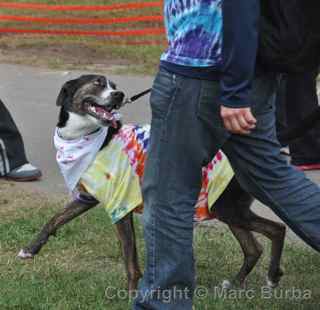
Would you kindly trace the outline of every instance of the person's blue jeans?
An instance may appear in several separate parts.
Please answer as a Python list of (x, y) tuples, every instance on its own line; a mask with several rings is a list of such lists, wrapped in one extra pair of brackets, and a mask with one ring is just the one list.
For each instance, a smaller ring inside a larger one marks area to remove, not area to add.
[(146, 262), (144, 275), (139, 285), (139, 294), (134, 303), (133, 309), (180, 310), (190, 310), (192, 306), (192, 297), (195, 286), (195, 275), (193, 251), (193, 223), (194, 207), (201, 187), (201, 168), (209, 162), (219, 148), (222, 148), (229, 158), (236, 175), (243, 188), (272, 209), (301, 237), (318, 251), (320, 250), (320, 190), (318, 186), (307, 179), (304, 175), (287, 164), (280, 154), (280, 146), (276, 138), (274, 108), (270, 99), (276, 85), (276, 81), (274, 75), (262, 76), (254, 81), (251, 101), (253, 102), (252, 110), (257, 120), (257, 127), (249, 136), (231, 135), (225, 130), (220, 116), (219, 95), (219, 83), (215, 82), (193, 79), (173, 74), (161, 68), (153, 84), (150, 102), (152, 111), (151, 138), (145, 170), (143, 185), (144, 211), (143, 217), (146, 248)]

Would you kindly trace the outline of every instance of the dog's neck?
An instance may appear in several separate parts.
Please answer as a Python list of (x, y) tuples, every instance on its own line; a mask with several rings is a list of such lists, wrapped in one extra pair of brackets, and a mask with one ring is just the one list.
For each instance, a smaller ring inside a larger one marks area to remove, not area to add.
[(58, 126), (59, 128), (59, 136), (64, 139), (67, 140), (72, 140), (80, 138), (94, 132), (100, 128), (102, 127), (98, 123), (98, 122), (93, 121), (93, 117), (89, 116), (84, 117), (71, 112), (68, 112), (68, 118), (63, 126)]

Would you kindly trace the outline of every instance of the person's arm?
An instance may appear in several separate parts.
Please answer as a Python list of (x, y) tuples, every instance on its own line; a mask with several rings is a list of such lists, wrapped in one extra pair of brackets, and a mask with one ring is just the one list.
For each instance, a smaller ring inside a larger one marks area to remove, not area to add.
[(227, 129), (234, 133), (248, 133), (250, 129), (254, 128), (255, 120), (251, 113), (250, 107), (249, 96), (252, 80), (254, 75), (258, 43), (258, 26), (260, 11), (259, 0), (223, 0), (223, 45), (222, 58), (223, 64), (221, 82), (221, 94), (220, 98), (221, 106), (221, 115)]
[(235, 108), (250, 107), (248, 96), (250, 90), (255, 68), (258, 42), (258, 24), (260, 12), (259, 4), (260, 0), (223, 0), (223, 42), (222, 59), (223, 63), (221, 83), (221, 103), (225, 106)]

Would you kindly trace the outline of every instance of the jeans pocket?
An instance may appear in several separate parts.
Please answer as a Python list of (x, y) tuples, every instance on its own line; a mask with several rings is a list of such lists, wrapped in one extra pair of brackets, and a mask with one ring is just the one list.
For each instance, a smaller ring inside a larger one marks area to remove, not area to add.
[(203, 81), (201, 89), (200, 96), (198, 103), (197, 112), (197, 117), (201, 120), (202, 124), (206, 127), (213, 139), (215, 139), (218, 145), (225, 142), (225, 141), (230, 135), (224, 126), (223, 121), (220, 115), (219, 92), (220, 88), (218, 82), (213, 82)]
[(150, 97), (150, 104), (152, 113), (152, 117), (158, 119), (166, 119), (172, 108), (175, 102), (175, 98), (178, 90), (176, 79), (176, 75), (166, 71), (161, 68), (155, 79), (152, 87), (152, 91)]

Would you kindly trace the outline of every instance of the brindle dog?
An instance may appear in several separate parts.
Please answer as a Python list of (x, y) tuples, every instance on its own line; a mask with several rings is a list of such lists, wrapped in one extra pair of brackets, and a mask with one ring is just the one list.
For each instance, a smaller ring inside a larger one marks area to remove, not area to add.
[[(247, 277), (261, 256), (263, 249), (254, 236), (253, 232), (259, 233), (270, 239), (272, 243), (271, 259), (267, 277), (267, 285), (271, 287), (277, 286), (283, 273), (280, 267), (280, 263), (286, 231), (286, 227), (282, 224), (260, 217), (249, 209), (253, 201), (252, 196), (243, 190), (234, 177), (231, 182), (215, 204), (214, 209), (217, 218), (228, 225), (232, 233), (238, 241), (244, 254), (244, 259), (242, 267), (232, 281), (224, 280), (223, 284), (226, 288), (231, 285), (244, 286)], [(104, 145), (105, 148), (122, 125), (119, 121), (115, 122), (110, 112), (116, 107), (121, 105), (124, 99), (124, 92), (116, 90), (116, 85), (103, 76), (93, 75), (85, 75), (64, 84), (57, 99), (57, 105), (61, 107), (58, 124), (59, 132), (64, 139), (74, 139), (93, 132), (102, 126), (110, 126)], [(62, 210), (53, 216), (32, 242), (21, 250), (18, 256), (22, 258), (33, 258), (46, 243), (51, 235), (55, 235), (58, 229), (75, 218), (98, 205), (98, 201), (92, 198), (90, 204), (80, 201), (72, 201)], [(138, 281), (141, 276), (136, 249), (136, 240), (132, 213), (116, 223), (117, 233), (121, 244), (127, 276), (129, 290), (136, 289)]]

